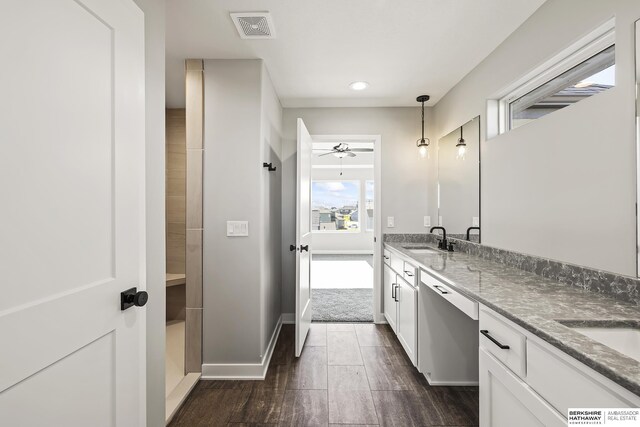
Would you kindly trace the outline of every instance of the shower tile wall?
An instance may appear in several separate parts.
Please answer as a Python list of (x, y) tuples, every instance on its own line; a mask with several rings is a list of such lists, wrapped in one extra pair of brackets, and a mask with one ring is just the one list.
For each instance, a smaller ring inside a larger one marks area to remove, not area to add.
[[(186, 148), (185, 109), (166, 109), (166, 269), (167, 273), (184, 275), (186, 270), (185, 265), (186, 241)], [(186, 303), (185, 284), (176, 286), (167, 287), (167, 298), (166, 321), (185, 320), (186, 314)]]
[(167, 131), (166, 140), (166, 217), (167, 225), (166, 236), (167, 248), (166, 257), (167, 273), (185, 274), (186, 216), (186, 146), (185, 123), (185, 109), (167, 109), (166, 114), (166, 127)]

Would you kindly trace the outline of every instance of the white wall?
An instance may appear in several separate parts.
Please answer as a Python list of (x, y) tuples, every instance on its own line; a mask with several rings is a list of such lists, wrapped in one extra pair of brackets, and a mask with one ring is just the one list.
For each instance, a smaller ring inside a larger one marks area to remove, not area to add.
[[(312, 237), (312, 244), (314, 253), (364, 253), (373, 254), (373, 239), (374, 235), (373, 230), (369, 231), (366, 230), (365, 188), (365, 181), (370, 180), (374, 180), (374, 170), (372, 164), (370, 168), (358, 169), (343, 168), (341, 177), (339, 168), (325, 169), (312, 168), (312, 180), (334, 181), (355, 181), (359, 183), (360, 187), (359, 210), (359, 222), (361, 227), (359, 232), (332, 231), (318, 232), (313, 232)], [(315, 163), (316, 158), (312, 159)], [(345, 163), (350, 160), (344, 160)]]
[[(261, 60), (204, 60), (205, 109), (204, 210), (203, 347), (203, 364), (259, 363), (281, 312), (278, 299), (280, 294), (280, 246), (276, 238), (280, 233), (280, 204), (279, 158), (281, 109)], [(228, 220), (249, 220), (249, 237), (226, 237), (226, 224)], [(274, 162), (279, 171), (275, 174), (267, 172), (262, 166), (263, 161)]]
[(146, 425), (151, 426), (161, 426), (165, 424), (165, 237), (165, 7), (164, 1), (146, 0), (134, 0), (145, 15), (145, 73), (146, 121), (145, 128), (146, 136), (145, 163), (146, 197), (146, 270), (147, 290), (150, 296), (149, 301), (145, 307), (146, 313)]
[[(404, 108), (326, 108), (284, 109), (283, 118), (283, 165), (282, 186), (283, 280), (282, 311), (290, 313), (295, 311), (295, 255), (287, 249), (289, 244), (295, 244), (296, 142), (296, 118), (302, 118), (311, 134), (319, 135), (352, 134), (381, 135), (382, 167), (380, 211), (383, 221), (383, 233), (422, 233), (429, 231), (423, 227), (423, 216), (427, 214), (427, 174), (428, 162), (418, 157), (415, 141), (420, 137), (420, 108), (416, 107)], [(425, 110), (427, 136), (434, 140), (431, 133), (432, 119), (431, 108)], [(386, 228), (386, 216), (395, 216), (395, 228)]]
[[(636, 263), (635, 212), (636, 162), (634, 126), (634, 71), (633, 22), (640, 17), (640, 3), (636, 0), (548, 0), (540, 9), (442, 99), (434, 108), (437, 124), (437, 133), (440, 137), (480, 113), (482, 134), (482, 239), (484, 244), (634, 276)], [(504, 134), (486, 141), (486, 101), (499, 91), (564, 49), (615, 14), (616, 20), (616, 87)]]

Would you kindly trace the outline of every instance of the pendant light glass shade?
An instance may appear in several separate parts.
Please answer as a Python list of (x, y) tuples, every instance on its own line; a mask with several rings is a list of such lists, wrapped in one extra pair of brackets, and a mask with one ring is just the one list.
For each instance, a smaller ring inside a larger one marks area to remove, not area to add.
[(417, 144), (419, 156), (421, 158), (427, 158), (428, 156), (428, 152), (429, 140), (427, 139), (419, 139), (418, 141), (417, 139)]

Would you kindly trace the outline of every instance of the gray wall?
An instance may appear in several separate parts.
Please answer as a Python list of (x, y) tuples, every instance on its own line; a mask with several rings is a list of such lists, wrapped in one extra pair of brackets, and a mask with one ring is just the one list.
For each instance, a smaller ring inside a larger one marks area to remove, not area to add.
[[(248, 363), (259, 363), (281, 311), (277, 299), (280, 293), (280, 252), (271, 250), (270, 246), (277, 244), (280, 220), (280, 183), (261, 166), (267, 158), (278, 166), (280, 107), (272, 88), (262, 87), (270, 84), (261, 60), (204, 60), (205, 110), (204, 208), (203, 348), (203, 364)], [(226, 237), (226, 220), (249, 220), (249, 237)]]
[[(311, 134), (356, 134), (381, 135), (382, 158), (381, 197), (380, 203), (383, 228), (382, 233), (419, 233), (429, 231), (423, 227), (423, 216), (427, 214), (427, 174), (428, 162), (418, 157), (415, 141), (420, 137), (420, 108), (407, 107), (405, 108), (324, 108), (284, 109), (282, 152), (283, 165), (282, 176), (282, 255), (283, 275), (282, 310), (286, 313), (295, 313), (295, 255), (287, 249), (289, 244), (295, 244), (296, 138), (296, 118), (302, 118)], [(431, 133), (431, 109), (426, 108), (426, 118), (427, 136), (434, 140)], [(387, 216), (395, 216), (395, 228), (386, 229)]]
[[(636, 261), (635, 214), (636, 161), (634, 127), (633, 22), (640, 17), (640, 3), (636, 0), (548, 0), (540, 9), (455, 87), (434, 107), (438, 136), (444, 135), (476, 115), (481, 114), (482, 144), (482, 239), (484, 244), (634, 276)], [(615, 15), (616, 19), (616, 88), (568, 107), (514, 130), (486, 141), (486, 102), (496, 93)]]
[(262, 81), (261, 85), (262, 93), (261, 157), (260, 166), (263, 162), (272, 163), (278, 169), (274, 172), (269, 172), (262, 168), (262, 223), (261, 228), (262, 234), (261, 248), (262, 313), (261, 354), (265, 354), (269, 342), (282, 312), (281, 307), (281, 278), (282, 274), (281, 253), (282, 242), (281, 223), (281, 181), (282, 165), (281, 160), (282, 108), (266, 68), (263, 63), (262, 70)]
[(151, 426), (163, 426), (165, 422), (165, 232), (165, 59), (165, 1), (147, 0), (134, 0), (145, 15), (145, 53), (146, 141), (145, 158), (146, 202), (146, 288), (150, 295), (146, 308), (146, 425)]

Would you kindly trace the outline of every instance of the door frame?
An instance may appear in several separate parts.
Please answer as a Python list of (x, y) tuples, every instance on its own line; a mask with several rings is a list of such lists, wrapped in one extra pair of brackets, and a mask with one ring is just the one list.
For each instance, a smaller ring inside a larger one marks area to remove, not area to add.
[(377, 134), (366, 135), (348, 134), (323, 135), (317, 134), (310, 135), (314, 141), (331, 142), (370, 142), (374, 144), (374, 246), (373, 260), (374, 278), (374, 285), (373, 283), (374, 297), (373, 305), (374, 310), (373, 317), (376, 324), (386, 323), (383, 311), (383, 298), (382, 277), (383, 273), (382, 252), (383, 243), (381, 205), (382, 207), (381, 186), (382, 182), (381, 165), (381, 135)]

